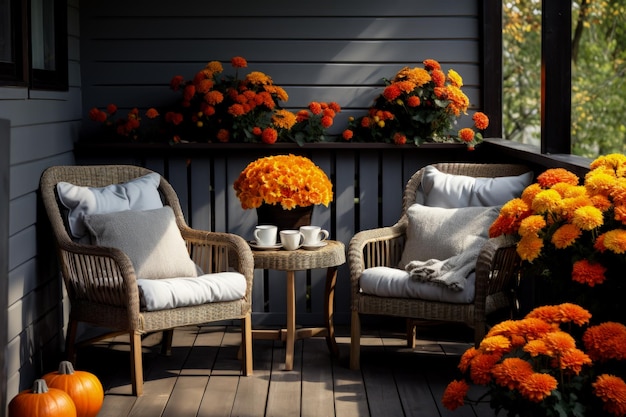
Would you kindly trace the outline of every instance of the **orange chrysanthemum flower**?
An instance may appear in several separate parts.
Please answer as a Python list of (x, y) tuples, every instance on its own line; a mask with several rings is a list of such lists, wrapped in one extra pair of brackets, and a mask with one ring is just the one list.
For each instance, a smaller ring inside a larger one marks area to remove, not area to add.
[(347, 141), (351, 140), (353, 138), (354, 134), (353, 130), (347, 129), (342, 132), (342, 138)]
[(482, 112), (476, 112), (472, 117), (472, 119), (476, 128), (480, 130), (485, 130), (489, 125), (489, 119), (487, 115)]
[(231, 65), (235, 68), (243, 68), (247, 67), (247, 62), (243, 57), (237, 56), (238, 57), (233, 57), (231, 60)]
[(599, 376), (592, 385), (596, 396), (601, 399), (604, 405), (604, 409), (610, 413), (618, 416), (622, 416), (626, 415), (626, 384), (623, 379), (613, 375), (604, 374)]
[(406, 136), (403, 134), (398, 132), (394, 134), (393, 139), (394, 143), (398, 145), (402, 145), (406, 144), (407, 140)]
[(481, 353), (475, 357), (472, 361), (469, 374), (473, 383), (481, 385), (487, 385), (492, 379), (491, 370), (496, 363), (501, 359), (501, 355), (490, 353)]
[(626, 359), (626, 327), (624, 324), (615, 322), (605, 322), (588, 328), (583, 335), (583, 342), (588, 355), (595, 361), (606, 361), (610, 359), (622, 360)]
[(534, 373), (519, 383), (519, 390), (522, 395), (529, 400), (535, 402), (539, 402), (549, 396), (553, 390), (557, 388), (558, 382), (552, 375), (541, 373)]
[(420, 106), (421, 102), (419, 97), (415, 95), (414, 95), (407, 98), (407, 105), (410, 107), (416, 107)]
[(591, 365), (592, 361), (589, 356), (579, 349), (575, 348), (564, 352), (562, 354), (559, 358), (559, 365), (560, 369), (570, 372), (578, 376), (582, 371), (584, 366)]
[(506, 337), (501, 335), (496, 335), (485, 337), (481, 342), (479, 348), (482, 352), (502, 354), (508, 352), (511, 348), (511, 344), (510, 340)]
[(501, 386), (506, 387), (509, 389), (516, 389), (522, 381), (530, 377), (534, 372), (530, 363), (520, 358), (514, 357), (505, 359), (500, 363), (496, 364), (493, 368), (492, 373), (495, 383)]
[(537, 181), (540, 186), (545, 188), (549, 188), (556, 184), (561, 182), (566, 183), (573, 185), (579, 185), (579, 177), (567, 170), (562, 168), (553, 168), (545, 171), (537, 177)]
[(572, 280), (592, 287), (605, 281), (606, 277), (605, 278), (606, 267), (598, 263), (593, 263), (585, 259), (573, 263), (572, 272)]
[(562, 249), (566, 248), (570, 246), (580, 237), (582, 233), (581, 229), (577, 226), (572, 224), (566, 223), (557, 229), (552, 236), (551, 241), (557, 249)]
[(604, 239), (603, 243), (605, 248), (617, 254), (622, 254), (626, 253), (626, 230), (622, 229), (617, 229), (606, 232), (604, 235)]
[(276, 142), (278, 138), (278, 132), (274, 129), (269, 127), (264, 129), (263, 130), (261, 137), (263, 142), (268, 144), (272, 144)]
[(521, 259), (526, 261), (531, 262), (537, 258), (540, 254), (544, 244), (542, 239), (536, 236), (523, 236), (518, 243), (516, 250), (519, 255)]
[(546, 226), (546, 222), (543, 216), (537, 215), (532, 215), (523, 219), (520, 223), (519, 227), (518, 232), (520, 236), (537, 236), (540, 231)]
[(459, 130), (458, 134), (460, 139), (464, 142), (472, 142), (474, 139), (475, 133), (472, 129), (468, 128), (463, 128)]
[(450, 410), (454, 410), (461, 406), (463, 406), (465, 402), (465, 398), (469, 389), (469, 386), (466, 381), (462, 380), (455, 380), (450, 383), (446, 388), (443, 395), (442, 399), (442, 403), (446, 408)]
[(228, 130), (224, 129), (220, 129), (217, 134), (217, 139), (221, 142), (228, 142), (230, 138), (230, 134)]

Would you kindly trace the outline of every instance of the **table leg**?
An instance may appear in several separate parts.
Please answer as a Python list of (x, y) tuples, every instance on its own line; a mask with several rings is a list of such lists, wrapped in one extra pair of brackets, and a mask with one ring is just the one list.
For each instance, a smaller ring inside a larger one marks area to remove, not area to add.
[(328, 347), (331, 353), (337, 357), (339, 356), (339, 349), (335, 339), (334, 324), (333, 325), (334, 311), (334, 298), (337, 273), (337, 267), (329, 267), (327, 270), (325, 293), (325, 304), (324, 308), (325, 322), (324, 324), (327, 329), (327, 333), (326, 339)]
[(296, 326), (295, 307), (295, 271), (287, 271), (287, 280), (286, 287), (287, 291), (286, 298), (287, 305), (286, 320), (287, 332), (285, 346), (286, 353), (285, 356), (285, 370), (289, 371), (293, 369), (294, 350)]

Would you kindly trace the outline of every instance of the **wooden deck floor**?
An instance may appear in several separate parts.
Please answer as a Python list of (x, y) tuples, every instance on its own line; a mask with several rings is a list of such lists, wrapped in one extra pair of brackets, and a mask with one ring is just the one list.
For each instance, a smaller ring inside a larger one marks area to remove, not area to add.
[(171, 357), (159, 354), (160, 334), (150, 335), (144, 339), (144, 395), (138, 398), (130, 395), (128, 344), (123, 337), (107, 340), (97, 345), (83, 348), (78, 352), (77, 369), (94, 372), (105, 386), (105, 402), (98, 417), (198, 417), (221, 416), (266, 417), (323, 416), (354, 417), (452, 416), (461, 417), (492, 416), (493, 412), (486, 405), (475, 408), (467, 406), (452, 412), (442, 407), (440, 400), (445, 386), (455, 375), (459, 357), (470, 345), (471, 335), (466, 329), (455, 327), (432, 327), (421, 330), (416, 349), (408, 349), (400, 331), (363, 331), (362, 369), (354, 372), (348, 368), (349, 344), (349, 328), (336, 328), (341, 357), (331, 358), (324, 337), (297, 341), (293, 371), (283, 371), (284, 349), (280, 341), (254, 340), (254, 376), (240, 377), (237, 355), (239, 340), (238, 328), (206, 325), (175, 330)]

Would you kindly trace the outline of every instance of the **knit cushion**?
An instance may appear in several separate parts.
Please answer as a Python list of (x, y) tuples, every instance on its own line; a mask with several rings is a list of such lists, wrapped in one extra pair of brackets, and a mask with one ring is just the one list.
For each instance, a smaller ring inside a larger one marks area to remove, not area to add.
[(519, 197), (523, 191), (533, 181), (533, 173), (529, 172), (516, 176), (494, 177), (474, 177), (444, 173), (432, 166), (426, 166), (424, 170), (421, 182), (421, 195), (418, 195), (418, 203), (428, 206), (450, 208), (457, 208), (473, 206), (500, 206), (513, 199)]
[(173, 210), (168, 205), (159, 209), (140, 211), (131, 210), (114, 213), (98, 214), (85, 216), (85, 224), (95, 245), (118, 248), (128, 255), (134, 266), (137, 278), (148, 278), (152, 279), (180, 277), (196, 277), (198, 272), (195, 264), (190, 258), (186, 245), (176, 224)]
[(83, 220), (86, 215), (116, 212), (127, 210), (148, 210), (163, 207), (158, 188), (160, 181), (160, 175), (156, 173), (151, 173), (122, 184), (114, 184), (99, 188), (79, 186), (66, 182), (58, 182), (57, 191), (60, 201), (67, 210), (67, 221), (70, 233), (74, 239), (82, 239), (87, 233)]
[(488, 237), (488, 229), (499, 214), (499, 207), (477, 207), (451, 208), (429, 207), (414, 203), (407, 211), (408, 218), (407, 237), (404, 250), (398, 267), (404, 270), (408, 263), (414, 260), (424, 261), (432, 259), (444, 260), (459, 254), (471, 246), (482, 246)]

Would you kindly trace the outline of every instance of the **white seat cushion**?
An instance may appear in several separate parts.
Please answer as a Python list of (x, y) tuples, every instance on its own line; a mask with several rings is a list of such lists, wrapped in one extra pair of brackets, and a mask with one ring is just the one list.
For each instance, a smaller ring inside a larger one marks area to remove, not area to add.
[(443, 286), (428, 282), (421, 282), (411, 279), (408, 272), (400, 269), (385, 267), (373, 267), (365, 270), (361, 276), (360, 281), (360, 286), (363, 293), (384, 297), (405, 298), (414, 298), (433, 301), (456, 303), (469, 303), (473, 302), (475, 293), (475, 273), (471, 273), (467, 278), (467, 284), (462, 291), (453, 291)]
[(224, 272), (220, 273), (208, 274), (197, 277), (185, 277), (162, 279), (139, 279), (138, 284), (142, 309), (146, 311), (152, 311), (204, 304), (209, 303), (231, 301), (242, 299), (246, 292), (246, 280), (242, 274), (234, 272)]

